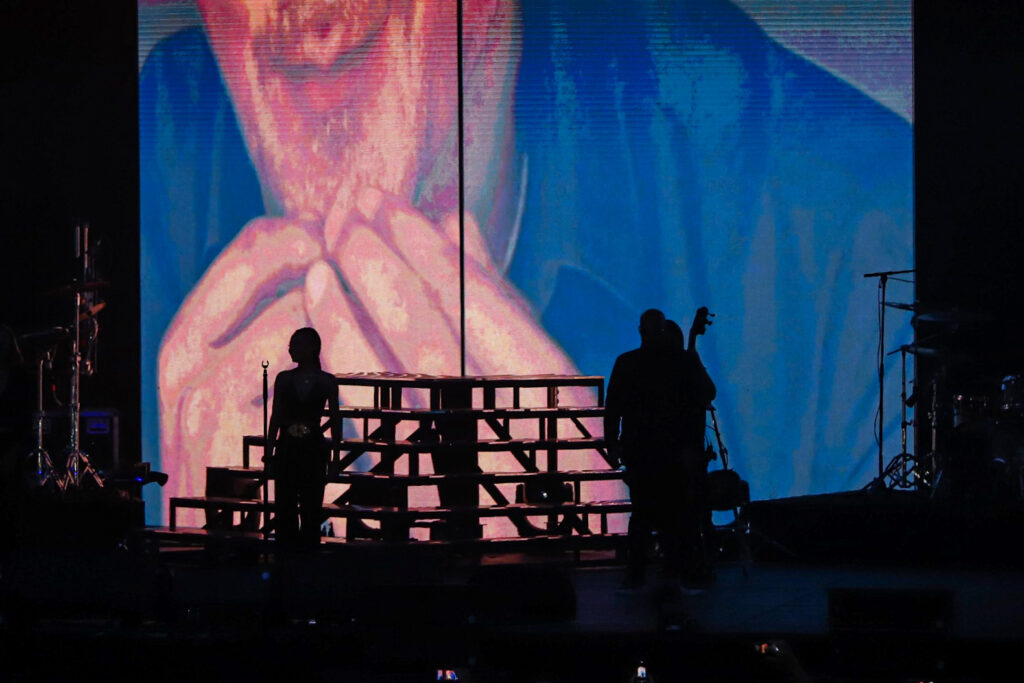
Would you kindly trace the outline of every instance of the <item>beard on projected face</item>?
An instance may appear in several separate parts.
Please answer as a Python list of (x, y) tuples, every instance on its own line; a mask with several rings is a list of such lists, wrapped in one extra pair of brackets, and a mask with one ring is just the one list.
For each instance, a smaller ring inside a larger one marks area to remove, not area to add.
[[(457, 174), (457, 106), (456, 55), (452, 42), (456, 24), (455, 9), (427, 2), (357, 2), (252, 4), (200, 1), (207, 29), (271, 213), (324, 220), (334, 206), (351, 206), (360, 188), (370, 186), (412, 201), (434, 221), (455, 208)], [(504, 48), (499, 55), (489, 37), (506, 35), (516, 16), (505, 3), (471, 2), (466, 7), (466, 29), (467, 96), (474, 106), (467, 124), (467, 155), (492, 163), (503, 156), (507, 92), (516, 54)]]

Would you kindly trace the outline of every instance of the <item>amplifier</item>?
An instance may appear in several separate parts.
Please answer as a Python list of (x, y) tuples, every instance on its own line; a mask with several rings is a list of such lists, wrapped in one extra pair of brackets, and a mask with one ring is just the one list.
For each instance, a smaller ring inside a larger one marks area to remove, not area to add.
[[(80, 450), (88, 457), (93, 467), (101, 472), (119, 469), (120, 464), (119, 451), (119, 415), (116, 409), (84, 409), (80, 412), (79, 429)], [(70, 414), (67, 409), (43, 411), (43, 445), (49, 454), (56, 468), (62, 469), (64, 464), (63, 455), (67, 452), (70, 442)], [(36, 421), (40, 414), (35, 412), (33, 424), (33, 438)]]

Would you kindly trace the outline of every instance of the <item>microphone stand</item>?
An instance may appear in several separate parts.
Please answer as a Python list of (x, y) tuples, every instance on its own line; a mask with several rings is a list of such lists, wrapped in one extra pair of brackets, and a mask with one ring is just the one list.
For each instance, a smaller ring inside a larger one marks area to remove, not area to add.
[(271, 459), (271, 452), (268, 434), (269, 429), (268, 422), (268, 402), (269, 398), (268, 381), (268, 373), (269, 361), (263, 360), (261, 364), (263, 369), (262, 380), (263, 415), (263, 441), (264, 447), (262, 487), (264, 511), (263, 516), (263, 536), (265, 541), (269, 538), (270, 524), (269, 501), (269, 471)]
[(884, 342), (885, 322), (886, 290), (888, 279), (891, 275), (910, 274), (916, 272), (912, 269), (868, 273), (864, 274), (864, 278), (879, 277), (879, 302), (878, 306), (879, 330), (878, 363), (879, 398), (878, 409), (878, 481), (884, 485), (884, 407)]

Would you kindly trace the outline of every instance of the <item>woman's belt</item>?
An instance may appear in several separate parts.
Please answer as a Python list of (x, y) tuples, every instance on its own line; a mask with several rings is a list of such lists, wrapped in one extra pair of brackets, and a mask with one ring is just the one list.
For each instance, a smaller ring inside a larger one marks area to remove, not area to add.
[(309, 436), (314, 433), (314, 430), (308, 425), (304, 423), (294, 423), (285, 427), (285, 433), (294, 438), (304, 438)]

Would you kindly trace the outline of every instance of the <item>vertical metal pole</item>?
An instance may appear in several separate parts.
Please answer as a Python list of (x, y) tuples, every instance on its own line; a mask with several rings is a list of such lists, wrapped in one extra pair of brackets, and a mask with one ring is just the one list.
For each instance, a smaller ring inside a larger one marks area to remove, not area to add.
[(82, 259), (81, 281), (75, 288), (74, 320), (72, 346), (72, 374), (69, 405), (70, 423), (70, 451), (65, 470), (65, 487), (77, 489), (81, 483), (80, 421), (80, 389), (81, 367), (80, 333), (81, 327), (82, 286), (87, 280), (87, 252), (83, 254), (83, 236), (87, 245), (87, 223), (83, 231), (83, 226), (75, 225), (75, 256)]
[(878, 483), (884, 486), (883, 478), (885, 469), (884, 464), (884, 369), (886, 284), (889, 276), (914, 272), (914, 269), (867, 273), (863, 274), (865, 278), (874, 277), (879, 277), (878, 315), (879, 325), (878, 356), (878, 371), (879, 393), (877, 438), (878, 444)]
[(270, 529), (269, 490), (269, 471), (271, 467), (271, 450), (269, 441), (268, 408), (269, 393), (268, 376), (269, 361), (265, 360), (261, 362), (262, 370), (263, 426), (263, 449), (262, 496), (263, 500), (262, 525), (262, 533), (264, 540), (268, 540)]
[(80, 335), (81, 300), (81, 291), (76, 287), (75, 298), (75, 323), (73, 329), (72, 351), (73, 361), (71, 392), (69, 404), (70, 421), (70, 447), (71, 453), (68, 463), (67, 471), (69, 488), (79, 488), (81, 481), (80, 430), (79, 432), (80, 400), (81, 354), (79, 345)]
[(464, 245), (465, 231), (464, 214), (465, 210), (464, 189), (464, 106), (463, 79), (463, 9), (462, 0), (457, 0), (457, 66), (458, 82), (457, 86), (458, 108), (458, 211), (459, 229), (459, 275), (460, 297), (460, 376), (466, 376), (466, 349), (465, 320), (466, 302), (465, 281), (465, 249)]
[(879, 367), (878, 371), (879, 385), (879, 424), (878, 431), (879, 435), (878, 444), (879, 449), (878, 458), (878, 473), (879, 481), (882, 481), (884, 473), (884, 381), (885, 307), (887, 275), (883, 274), (880, 278), (879, 283), (880, 292), (879, 311), (880, 336), (879, 341)]
[(901, 354), (901, 449), (901, 453), (907, 455), (907, 429), (908, 425), (907, 418), (907, 403), (906, 380), (906, 356), (907, 352), (905, 346), (901, 346), (900, 350)]
[[(264, 448), (267, 449), (268, 429), (268, 402), (269, 398), (268, 381), (268, 373), (269, 361), (263, 359), (261, 366), (263, 370), (262, 377), (263, 417), (263, 426)], [(268, 455), (265, 451), (264, 456)]]

